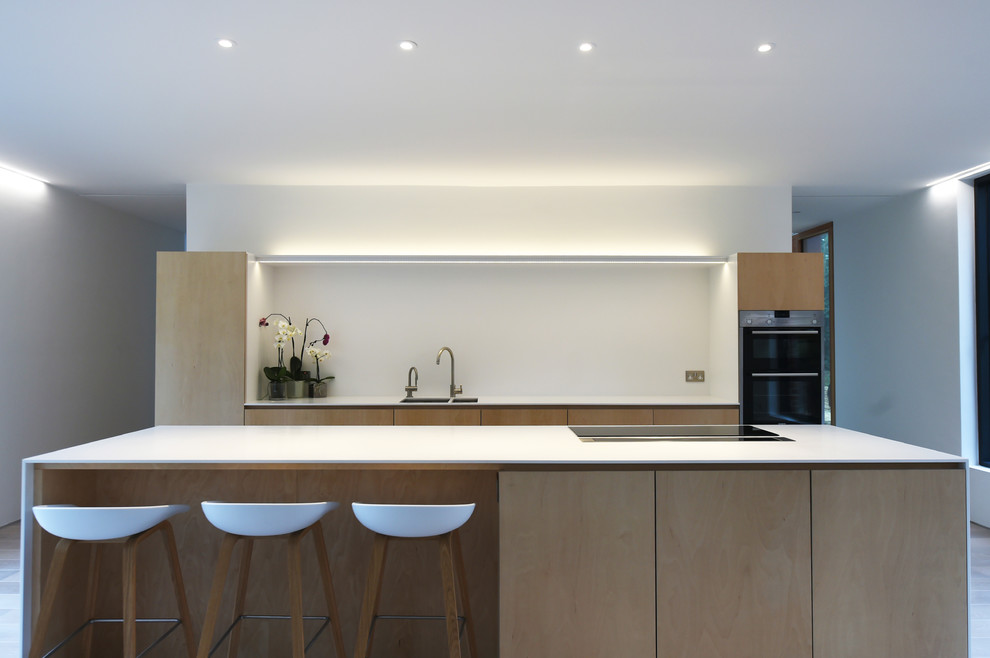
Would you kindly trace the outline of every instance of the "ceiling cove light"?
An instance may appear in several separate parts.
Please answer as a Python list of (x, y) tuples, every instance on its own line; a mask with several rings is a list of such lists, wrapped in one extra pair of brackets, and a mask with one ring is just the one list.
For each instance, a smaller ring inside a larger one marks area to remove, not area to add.
[(237, 44), (234, 40), (227, 38), (221, 38), (217, 40), (217, 45), (223, 48), (228, 49), (232, 48)]
[(769, 53), (775, 49), (775, 43), (766, 42), (759, 45), (756, 50), (760, 53), (763, 54)]
[(952, 180), (959, 180), (971, 177), (990, 171), (990, 161), (979, 165), (942, 178), (928, 184), (927, 187), (933, 187), (945, 182)]
[(592, 51), (596, 48), (595, 44), (591, 42), (583, 42), (578, 46), (578, 50), (583, 53), (588, 53)]
[(0, 190), (11, 190), (17, 192), (31, 194), (41, 194), (45, 190), (47, 181), (41, 179), (34, 176), (11, 169), (0, 166)]
[(411, 51), (415, 50), (418, 46), (416, 42), (409, 40), (404, 40), (399, 43), (400, 49), (407, 51)]

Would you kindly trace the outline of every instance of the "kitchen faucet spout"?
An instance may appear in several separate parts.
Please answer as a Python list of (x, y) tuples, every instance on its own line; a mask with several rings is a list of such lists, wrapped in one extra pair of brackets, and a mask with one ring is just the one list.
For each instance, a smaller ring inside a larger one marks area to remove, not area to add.
[[(405, 388), (407, 398), (413, 398), (412, 393), (418, 389), (418, 369), (414, 366), (409, 369), (407, 380), (407, 384)], [(415, 381), (413, 378), (415, 375)]]
[(462, 393), (462, 387), (458, 385), (455, 385), (455, 371), (454, 356), (451, 348), (444, 346), (438, 352), (435, 364), (440, 365), (441, 356), (445, 350), (450, 355), (451, 367), (450, 397), (453, 398), (458, 394)]

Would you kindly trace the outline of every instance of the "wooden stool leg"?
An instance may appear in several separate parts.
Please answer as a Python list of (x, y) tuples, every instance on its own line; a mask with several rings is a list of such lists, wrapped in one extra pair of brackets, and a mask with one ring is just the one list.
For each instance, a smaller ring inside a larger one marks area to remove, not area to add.
[(450, 658), (461, 658), (457, 613), (457, 606), (455, 586), (452, 543), (452, 532), (437, 537), (440, 553), (440, 562), (442, 578), (447, 637)]
[(290, 600), (292, 635), (292, 658), (304, 658), (305, 648), (305, 642), (303, 622), (303, 598), (301, 574), (301, 553), (300, 546), (302, 534), (306, 531), (299, 531), (288, 536), (288, 570), (290, 590)]
[(365, 589), (355, 647), (354, 658), (368, 658), (371, 648), (371, 625), (374, 617), (377, 613), (377, 607), (381, 586), (388, 541), (389, 537), (375, 533), (372, 557)]
[(211, 647), (213, 634), (222, 599), (226, 576), (233, 550), (240, 537), (225, 533), (218, 558), (199, 644), (197, 658), (207, 658)]
[(124, 543), (123, 550), (122, 566), (123, 620), (123, 645), (122, 652), (123, 658), (136, 658), (137, 651), (136, 606), (137, 566), (136, 553), (140, 535), (131, 537)]
[(453, 530), (452, 538), (453, 555), (464, 618), (465, 618), (465, 633), (467, 637), (470, 658), (478, 658), (477, 647), (469, 597), (469, 591), (460, 538), (458, 530)]
[[(246, 597), (254, 540), (250, 537), (244, 537), (243, 541), (237, 589), (234, 608), (233, 621), (239, 619), (244, 613)], [(227, 656), (233, 657), (238, 655), (239, 647), (239, 642), (242, 624), (237, 624), (232, 631), (229, 642)]]
[[(62, 538), (58, 541), (50, 564), (43, 597), (33, 636), (29, 654), (29, 658), (41, 658), (48, 625), (50, 621), (56, 599), (57, 591), (63, 574), (67, 553), (74, 541)], [(30, 611), (25, 611), (25, 614), (30, 614)]]
[(195, 658), (196, 645), (191, 616), (188, 605), (174, 533), (171, 523), (166, 520), (160, 526), (166, 552), (168, 557), (172, 582), (185, 642), (189, 658)]
[(317, 521), (312, 527), (313, 536), (322, 580), (328, 614), (330, 620), (336, 658), (347, 658), (343, 642), (339, 615), (333, 587), (332, 576), (321, 522)]
[[(92, 544), (91, 551), (85, 608), (86, 619), (94, 619), (98, 593), (99, 573), (102, 560), (103, 544)], [(90, 658), (92, 651), (93, 624), (88, 624), (84, 630), (82, 639), (84, 654), (84, 658)]]

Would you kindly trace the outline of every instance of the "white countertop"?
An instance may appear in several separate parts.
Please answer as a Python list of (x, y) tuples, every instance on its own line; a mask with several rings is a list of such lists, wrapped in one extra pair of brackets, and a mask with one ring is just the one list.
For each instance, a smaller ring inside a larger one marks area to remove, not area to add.
[(217, 463), (253, 464), (280, 463), (332, 464), (462, 464), (466, 465), (579, 464), (723, 464), (964, 463), (960, 457), (831, 426), (758, 426), (791, 438), (793, 442), (631, 442), (583, 443), (565, 426), (209, 426), (160, 426), (29, 458), (25, 464), (190, 464)]
[[(710, 396), (493, 396), (464, 394), (457, 397), (478, 399), (477, 403), (451, 403), (447, 402), (431, 403), (402, 403), (403, 393), (387, 396), (329, 396), (325, 398), (295, 398), (284, 400), (262, 400), (246, 402), (244, 406), (252, 408), (287, 407), (379, 406), (393, 406), (400, 405), (412, 408), (423, 406), (483, 406), (488, 405), (513, 406), (707, 406), (738, 405), (738, 401)], [(444, 397), (444, 393), (432, 394), (418, 391), (413, 397), (419, 398)]]

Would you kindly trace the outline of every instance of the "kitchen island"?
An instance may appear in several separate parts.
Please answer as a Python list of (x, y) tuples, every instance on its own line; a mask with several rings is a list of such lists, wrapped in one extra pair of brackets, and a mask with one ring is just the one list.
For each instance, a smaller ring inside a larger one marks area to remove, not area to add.
[[(31, 519), (31, 504), (70, 503), (89, 505), (184, 503), (194, 508), (174, 521), (197, 633), (220, 539), (197, 508), (206, 499), (268, 501), (338, 500), (343, 506), (328, 516), (325, 526), (346, 645), (351, 651), (372, 537), (347, 510), (350, 502), (477, 502), (477, 512), (461, 531), (481, 658), (528, 656), (812, 656), (966, 656), (968, 643), (966, 468), (958, 457), (829, 426), (762, 426), (793, 441), (741, 442), (648, 441), (582, 442), (566, 427), (473, 427), (161, 426), (24, 460), (23, 519)], [(382, 612), (437, 612), (441, 600), (432, 553), (410, 545), (407, 553), (396, 551), (386, 576)], [(383, 622), (375, 633), (379, 656), (442, 656), (443, 634), (439, 627)], [(54, 543), (32, 523), (23, 523), (25, 634), (36, 614), (38, 589)], [(260, 546), (251, 588), (261, 591), (247, 606), (287, 609), (282, 557)], [(243, 648), (277, 656), (286, 639), (281, 628), (262, 624), (246, 630)], [(149, 554), (140, 604), (153, 604), (168, 583)], [(68, 629), (73, 602), (58, 616)]]

